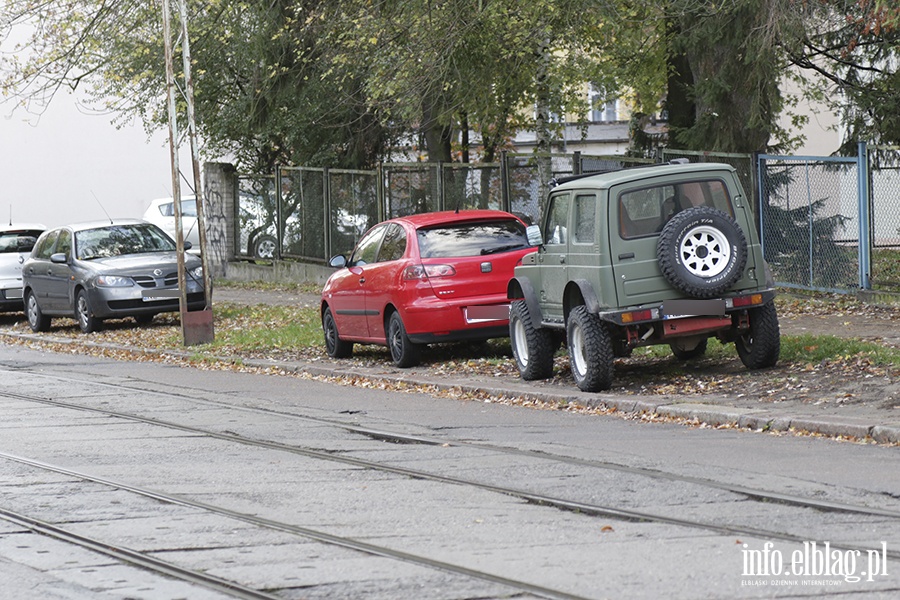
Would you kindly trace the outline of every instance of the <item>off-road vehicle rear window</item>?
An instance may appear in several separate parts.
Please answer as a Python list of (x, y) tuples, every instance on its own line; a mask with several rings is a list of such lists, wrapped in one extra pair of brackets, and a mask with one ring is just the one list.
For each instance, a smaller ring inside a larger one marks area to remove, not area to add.
[(698, 206), (707, 206), (718, 209), (733, 217), (734, 212), (726, 186), (721, 180), (708, 180), (656, 186), (625, 192), (619, 196), (620, 214), (620, 234), (622, 238), (628, 239), (659, 234), (666, 223), (677, 213)]

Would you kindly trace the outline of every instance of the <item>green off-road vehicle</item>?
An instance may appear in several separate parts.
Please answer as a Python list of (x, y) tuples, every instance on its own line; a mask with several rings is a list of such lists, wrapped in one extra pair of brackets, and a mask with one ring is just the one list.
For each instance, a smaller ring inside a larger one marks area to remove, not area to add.
[(551, 190), (542, 224), (529, 227), (529, 239), (540, 249), (526, 256), (509, 283), (511, 345), (522, 377), (528, 381), (552, 376), (554, 353), (564, 339), (567, 343), (573, 376), (580, 390), (593, 392), (611, 388), (616, 357), (627, 357), (636, 346), (667, 344), (678, 359), (687, 360), (705, 354), (708, 337), (734, 343), (741, 360), (751, 370), (775, 365), (780, 351), (780, 332), (774, 301), (774, 285), (761, 251), (750, 203), (732, 166), (724, 164), (677, 164), (651, 166), (570, 178)]

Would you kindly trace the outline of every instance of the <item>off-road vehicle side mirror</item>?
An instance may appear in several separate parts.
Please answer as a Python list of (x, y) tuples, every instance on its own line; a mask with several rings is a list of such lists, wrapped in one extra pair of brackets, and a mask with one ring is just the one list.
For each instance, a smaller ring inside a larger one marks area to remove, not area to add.
[(539, 225), (530, 225), (526, 227), (526, 234), (528, 243), (532, 246), (539, 246), (543, 245), (542, 233)]

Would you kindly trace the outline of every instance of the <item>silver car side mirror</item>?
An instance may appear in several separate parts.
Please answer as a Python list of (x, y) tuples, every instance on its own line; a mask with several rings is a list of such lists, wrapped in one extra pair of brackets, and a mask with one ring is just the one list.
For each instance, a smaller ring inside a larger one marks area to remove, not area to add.
[(540, 226), (536, 225), (530, 225), (526, 227), (526, 234), (528, 242), (532, 246), (539, 246), (543, 245), (543, 241)]

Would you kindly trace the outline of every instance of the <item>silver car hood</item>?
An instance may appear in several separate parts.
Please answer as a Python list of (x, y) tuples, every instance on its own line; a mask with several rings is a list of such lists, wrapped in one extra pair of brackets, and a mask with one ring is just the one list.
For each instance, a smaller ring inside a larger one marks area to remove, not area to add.
[[(104, 258), (100, 258), (78, 262), (84, 267), (94, 271), (112, 274), (117, 273), (148, 273), (156, 269), (161, 269), (166, 274), (177, 271), (177, 251), (166, 252), (150, 253), (123, 255)], [(201, 265), (200, 259), (192, 255), (185, 255), (185, 267), (188, 271)]]

